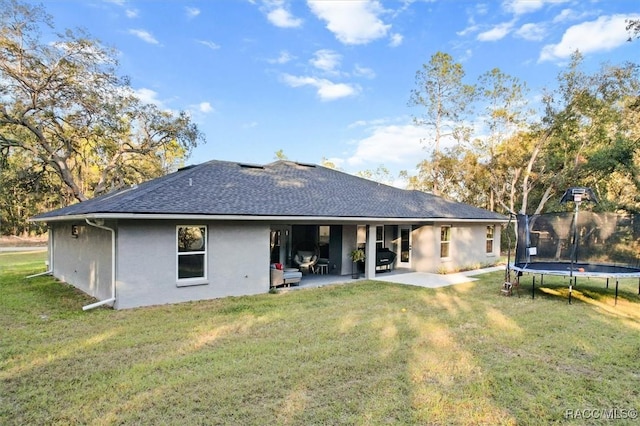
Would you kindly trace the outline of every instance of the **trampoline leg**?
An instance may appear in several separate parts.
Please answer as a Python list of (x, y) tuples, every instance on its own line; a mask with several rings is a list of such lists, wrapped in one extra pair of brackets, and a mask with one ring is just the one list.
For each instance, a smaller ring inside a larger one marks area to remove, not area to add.
[(572, 279), (570, 276), (569, 294), (569, 296), (568, 303), (571, 304), (572, 298), (572, 293), (573, 287), (576, 283), (577, 279), (577, 277), (573, 277)]
[(535, 297), (535, 275), (536, 274), (532, 275), (532, 299), (536, 298)]
[(569, 290), (568, 299), (568, 303), (571, 304), (572, 296), (572, 292), (573, 282), (574, 281), (570, 280)]
[(639, 277), (638, 291), (638, 295), (640, 295), (640, 279)]
[(543, 282), (544, 276), (545, 275), (541, 274), (541, 279), (540, 286), (542, 287), (544, 285)]
[(616, 278), (615, 298), (614, 305), (618, 306), (617, 305), (618, 291), (618, 281)]
[(608, 290), (609, 286), (609, 278), (607, 278), (606, 281), (606, 287)]

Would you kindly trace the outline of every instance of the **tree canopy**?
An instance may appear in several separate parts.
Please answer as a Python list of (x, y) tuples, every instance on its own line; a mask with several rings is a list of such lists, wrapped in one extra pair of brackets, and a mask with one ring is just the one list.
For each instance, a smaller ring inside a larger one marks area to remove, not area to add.
[[(551, 200), (570, 186), (588, 186), (593, 188), (604, 202), (601, 208), (640, 212), (640, 107), (640, 82), (637, 64), (627, 63), (618, 65), (604, 64), (596, 72), (588, 73), (583, 70), (583, 59), (580, 52), (575, 52), (570, 62), (557, 76), (557, 86), (544, 92), (541, 111), (535, 113), (527, 105), (526, 86), (515, 78), (494, 69), (484, 74), (472, 85), (459, 80), (460, 87), (475, 87), (475, 96), (472, 100), (481, 115), (470, 121), (485, 123), (483, 127), (468, 127), (464, 136), (457, 138), (455, 144), (441, 151), (434, 151), (418, 165), (419, 173), (409, 179), (410, 187), (429, 190), (435, 175), (441, 183), (439, 187), (442, 196), (498, 211), (530, 213), (546, 209), (563, 209)], [(434, 101), (409, 103), (427, 108), (427, 116), (433, 113)], [(456, 75), (464, 76), (463, 70), (456, 69)], [(411, 100), (417, 96), (413, 90)]]
[(59, 203), (64, 204), (74, 199), (80, 201), (119, 187), (162, 175), (177, 167), (204, 138), (187, 113), (162, 110), (156, 105), (142, 102), (135, 94), (128, 79), (118, 74), (117, 51), (105, 46), (82, 30), (57, 31), (50, 17), (41, 6), (10, 0), (0, 0), (0, 160), (7, 174), (19, 166), (15, 160), (18, 155), (28, 160), (30, 170), (39, 173), (32, 177), (35, 181), (46, 180), (51, 189), (63, 193)]
[(433, 147), (433, 159), (432, 166), (429, 170), (425, 169), (424, 173), (428, 174), (430, 178), (427, 184), (435, 194), (440, 194), (440, 186), (444, 184), (439, 165), (439, 160), (443, 139), (448, 137), (458, 139), (465, 135), (464, 119), (475, 93), (475, 86), (463, 83), (465, 73), (462, 65), (454, 61), (452, 56), (443, 52), (438, 52), (431, 56), (430, 61), (422, 66), (416, 73), (415, 81), (416, 87), (411, 93), (408, 105), (421, 107), (420, 113), (414, 115), (414, 123), (430, 128), (433, 132), (433, 140), (425, 141)]

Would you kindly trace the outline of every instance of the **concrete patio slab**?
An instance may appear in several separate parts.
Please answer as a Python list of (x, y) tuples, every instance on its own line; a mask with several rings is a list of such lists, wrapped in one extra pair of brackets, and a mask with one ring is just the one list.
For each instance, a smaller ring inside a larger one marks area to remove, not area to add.
[(374, 280), (424, 287), (427, 288), (436, 288), (475, 281), (478, 279), (472, 276), (504, 269), (504, 267), (493, 267), (474, 270), (457, 273), (445, 274), (439, 274), (419, 272), (393, 273), (386, 275), (379, 274)]
[[(504, 270), (505, 266), (498, 266), (449, 274), (440, 274), (416, 272), (407, 272), (400, 270), (395, 270), (391, 272), (377, 273), (375, 280), (378, 281), (417, 286), (428, 288), (436, 288), (469, 282), (477, 280), (473, 276), (495, 271)], [(321, 275), (312, 275), (304, 275), (300, 285), (287, 288), (279, 288), (279, 290), (291, 290), (320, 287), (327, 285), (340, 284), (346, 284), (364, 280), (364, 276), (358, 279), (353, 279), (349, 276)]]
[(460, 273), (450, 274), (438, 274), (419, 272), (407, 272), (409, 273), (395, 274), (391, 274), (383, 276), (377, 276), (375, 280), (422, 287), (429, 288), (435, 288), (458, 284), (474, 281), (478, 279)]

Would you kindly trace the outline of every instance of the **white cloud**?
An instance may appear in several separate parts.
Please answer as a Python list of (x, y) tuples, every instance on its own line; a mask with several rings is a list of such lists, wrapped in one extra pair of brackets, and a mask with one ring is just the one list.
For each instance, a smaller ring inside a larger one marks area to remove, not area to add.
[(143, 88), (133, 90), (135, 96), (141, 101), (148, 104), (155, 104), (158, 108), (164, 109), (164, 104), (162, 100), (158, 99), (158, 93), (151, 89)]
[(295, 58), (295, 57), (285, 50), (281, 51), (278, 57), (274, 59), (268, 59), (267, 61), (270, 63), (284, 64), (289, 62)]
[(581, 23), (568, 28), (559, 43), (544, 46), (539, 57), (539, 62), (567, 59), (571, 54), (577, 50), (584, 54), (602, 51), (608, 51), (618, 47), (626, 43), (628, 35), (625, 29), (625, 19), (638, 19), (640, 15), (613, 15), (609, 16), (602, 16), (595, 20)]
[(546, 34), (546, 27), (542, 24), (527, 23), (521, 26), (515, 33), (518, 36), (526, 40), (533, 41), (539, 41), (543, 39)]
[(326, 22), (327, 29), (333, 33), (339, 41), (345, 44), (366, 44), (374, 40), (381, 38), (386, 37), (391, 27), (391, 24), (386, 24), (378, 17), (385, 11), (380, 3), (375, 0), (360, 1), (342, 0), (327, 1), (319, 0), (308, 0), (308, 5), (311, 10), (317, 17)]
[(501, 39), (505, 37), (511, 30), (513, 26), (513, 22), (507, 22), (495, 25), (492, 29), (478, 34), (477, 39), (479, 41), (496, 41)]
[(210, 103), (208, 102), (201, 102), (198, 106), (199, 111), (204, 113), (208, 113), (214, 111), (214, 110)]
[(303, 25), (303, 20), (292, 15), (287, 4), (284, 0), (265, 0), (262, 10), (266, 12), (267, 19), (274, 25), (280, 28), (297, 28)]
[(135, 9), (127, 9), (125, 12), (126, 16), (129, 18), (136, 18), (138, 15), (139, 11)]
[(468, 34), (476, 32), (480, 29), (480, 26), (478, 25), (474, 16), (476, 13), (480, 15), (484, 15), (487, 11), (484, 9), (479, 9), (478, 5), (476, 5), (476, 8), (467, 8), (466, 12), (468, 16), (467, 19), (467, 27), (460, 31), (455, 32), (459, 36), (465, 36)]
[(202, 40), (195, 40), (199, 43), (213, 50), (221, 49), (220, 48), (221, 46), (216, 43), (212, 41)]
[(128, 32), (133, 35), (148, 43), (153, 44), (159, 44), (158, 40), (150, 33), (148, 31), (139, 29), (130, 29)]
[(472, 33), (478, 31), (480, 27), (477, 24), (473, 23), (469, 23), (471, 24), (464, 29), (455, 33), (459, 36), (464, 36), (470, 33)]
[(566, 2), (570, 0), (507, 0), (503, 2), (503, 7), (509, 12), (519, 15), (534, 12), (542, 8), (547, 4), (560, 4)]
[(355, 64), (354, 71), (353, 73), (355, 76), (369, 78), (367, 79), (371, 79), (375, 78), (376, 74), (375, 73), (372, 69)]
[(475, 10), (477, 14), (481, 16), (486, 15), (488, 14), (489, 10), (489, 8), (487, 4), (483, 3), (477, 3), (475, 6)]
[(390, 40), (389, 45), (392, 47), (396, 47), (401, 45), (403, 41), (404, 37), (400, 34), (395, 33), (390, 36)]
[(458, 60), (462, 63), (469, 61), (473, 56), (473, 51), (470, 49), (465, 49), (464, 52), (461, 52), (458, 57)]
[(388, 119), (380, 118), (382, 119), (364, 120), (358, 120), (348, 125), (347, 128), (350, 129), (361, 127), (372, 127), (370, 128), (385, 126), (390, 122)]
[(567, 8), (568, 9), (563, 9), (559, 14), (554, 17), (552, 22), (555, 23), (565, 22), (571, 20), (573, 20), (576, 13), (571, 9)]
[(419, 160), (426, 157), (424, 149), (425, 145), (421, 141), (429, 136), (426, 128), (409, 124), (402, 125), (381, 125), (368, 129), (369, 135), (357, 141), (355, 152), (344, 161), (349, 165), (355, 167), (372, 164), (398, 165), (414, 168)]
[(340, 64), (342, 57), (341, 55), (334, 51), (329, 49), (322, 49), (315, 52), (313, 58), (309, 61), (314, 67), (323, 71), (331, 73), (335, 73)]
[(185, 7), (186, 14), (188, 18), (193, 18), (197, 17), (201, 13), (200, 9), (193, 7)]
[(359, 87), (353, 85), (342, 83), (335, 83), (330, 81), (330, 80), (306, 76), (296, 76), (285, 74), (282, 77), (284, 83), (294, 88), (306, 86), (311, 86), (316, 88), (318, 97), (324, 101), (331, 101), (346, 97), (353, 96), (359, 93)]
[(554, 23), (559, 23), (571, 21), (576, 21), (585, 18), (589, 16), (600, 16), (601, 14), (599, 11), (595, 10), (580, 12), (567, 8), (562, 10), (559, 14), (554, 17), (552, 21)]
[(299, 18), (295, 18), (291, 13), (284, 9), (279, 8), (271, 11), (267, 14), (268, 20), (273, 24), (278, 27), (285, 28), (296, 28), (301, 26), (303, 21)]

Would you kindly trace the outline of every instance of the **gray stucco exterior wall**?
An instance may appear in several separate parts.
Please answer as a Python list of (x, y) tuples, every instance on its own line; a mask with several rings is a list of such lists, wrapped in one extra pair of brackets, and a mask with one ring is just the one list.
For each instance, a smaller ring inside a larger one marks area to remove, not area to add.
[[(116, 229), (116, 309), (265, 293), (269, 290), (270, 232), (274, 225), (264, 222), (224, 221), (121, 220), (107, 221), (103, 225)], [(52, 268), (54, 276), (76, 287), (99, 300), (109, 299), (111, 295), (111, 232), (93, 227), (83, 222), (57, 222), (51, 224), (52, 240)], [(443, 272), (495, 262), (500, 254), (500, 225), (491, 223), (451, 224), (450, 257), (440, 258), (440, 223), (412, 227), (412, 245), (410, 269), (419, 272)], [(177, 279), (177, 226), (206, 226), (206, 278), (186, 283)], [(355, 225), (332, 225), (330, 242), (331, 272), (343, 275), (351, 274), (352, 263), (348, 255), (357, 245), (359, 227)], [(398, 225), (386, 225), (385, 229), (384, 244), (399, 253)], [(368, 259), (375, 259), (375, 225), (370, 225), (368, 239)], [(487, 225), (495, 225), (493, 253), (486, 253)], [(72, 236), (72, 225), (76, 226), (77, 234)]]
[[(457, 271), (465, 268), (488, 264), (497, 261), (500, 255), (500, 224), (485, 223), (487, 224), (451, 224), (450, 256), (446, 258), (440, 258), (440, 228), (448, 224), (442, 224), (428, 225), (415, 228), (412, 233), (412, 269), (418, 272), (428, 272), (433, 273)], [(494, 225), (494, 235), (493, 250), (490, 254), (486, 252), (486, 234), (488, 225)]]
[[(111, 298), (111, 232), (90, 226), (84, 222), (52, 223), (50, 231), (53, 235), (51, 263), (52, 271), (55, 277), (76, 287), (88, 294), (100, 300)], [(77, 230), (77, 234), (72, 236), (72, 225)]]
[[(145, 221), (121, 221), (119, 225), (118, 244), (117, 299), (115, 307), (119, 309), (142, 306), (263, 293), (269, 290), (269, 247), (270, 228), (269, 224), (253, 223), (237, 223), (206, 221), (201, 222)], [(177, 265), (176, 229), (177, 225), (206, 225), (208, 234), (207, 243), (207, 277), (202, 285), (178, 286), (176, 273)]]

